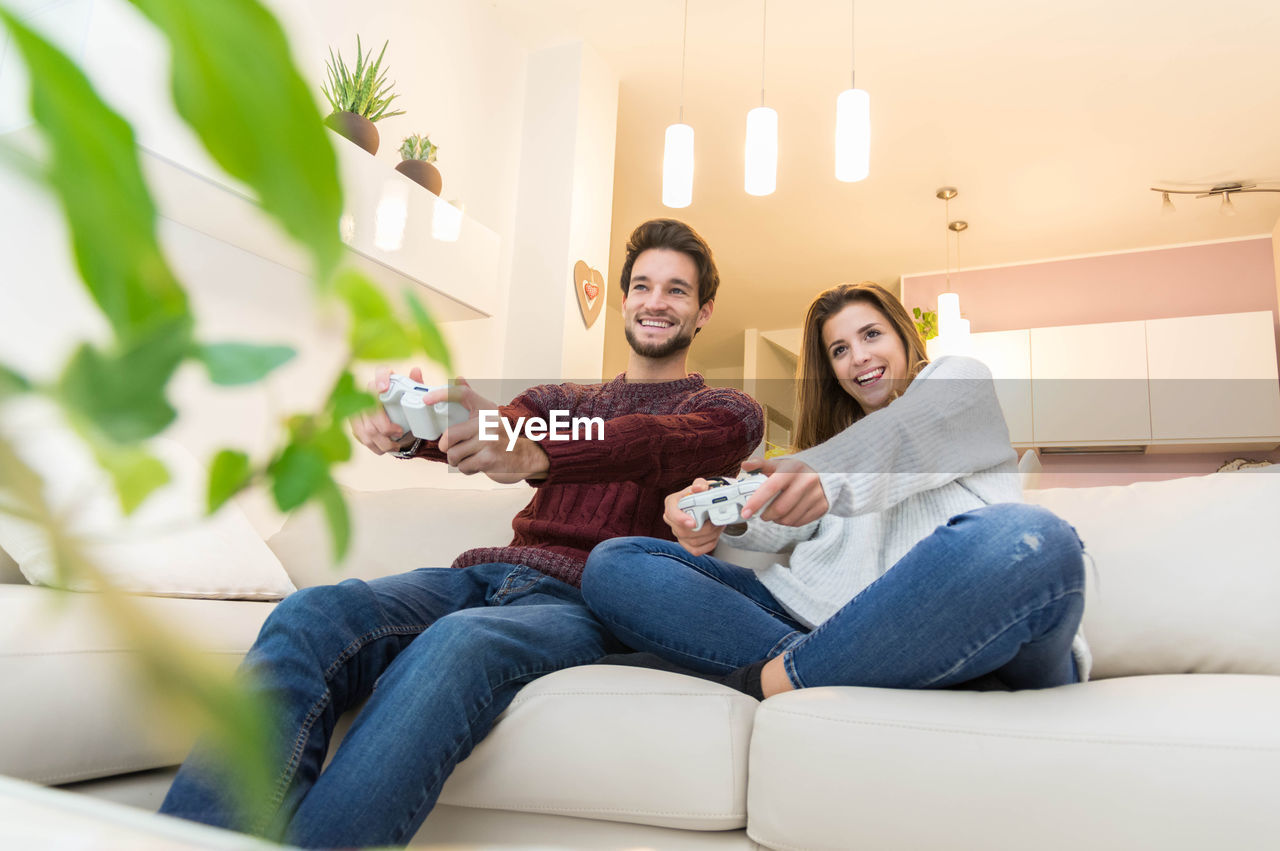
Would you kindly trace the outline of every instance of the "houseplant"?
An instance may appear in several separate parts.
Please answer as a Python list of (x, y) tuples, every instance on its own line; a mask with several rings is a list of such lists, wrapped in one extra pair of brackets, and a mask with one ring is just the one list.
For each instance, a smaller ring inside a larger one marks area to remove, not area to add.
[(924, 311), (919, 307), (914, 307), (912, 311), (914, 322), (923, 340), (927, 341), (938, 335), (938, 317), (936, 311)]
[[(158, 211), (143, 173), (134, 129), (98, 95), (83, 69), (0, 0), (0, 35), (25, 68), (31, 113), (44, 153), (39, 160), (0, 139), (0, 163), (39, 183), (62, 210), (78, 272), (103, 316), (102, 332), (78, 341), (64, 364), (49, 375), (33, 375), (0, 357), (0, 408), (22, 396), (43, 396), (56, 403), (113, 480), (124, 512), (131, 513), (171, 477), (146, 443), (179, 418), (170, 383), (182, 365), (203, 364), (211, 384), (231, 386), (256, 383), (295, 354), (290, 347), (252, 341), (202, 338), (195, 308), (159, 238)], [(332, 390), (312, 411), (288, 416), (267, 457), (255, 460), (239, 449), (223, 449), (212, 458), (207, 495), (211, 512), (241, 489), (265, 486), (282, 512), (309, 501), (323, 508), (336, 554), (346, 552), (351, 532), (346, 503), (330, 471), (351, 456), (346, 419), (378, 403), (355, 379), (356, 362), (409, 357), (415, 349), (444, 364), (449, 358), (437, 327), (412, 293), (406, 294), (410, 318), (403, 321), (375, 283), (345, 262), (337, 225), (343, 206), (336, 160), (307, 85), (291, 60), (284, 31), (258, 0), (220, 0), (215, 5), (171, 0), (127, 0), (167, 39), (171, 57), (171, 88), (175, 109), (217, 164), (254, 194), (255, 199), (310, 256), (317, 299), (340, 302), (349, 318), (348, 351), (329, 379)], [(260, 752), (268, 730), (264, 707), (230, 677), (206, 670), (195, 652), (175, 639), (127, 595), (113, 593), (107, 583), (94, 599), (112, 630), (132, 649), (149, 681), (208, 725), (236, 765), (245, 806), (254, 807), (269, 797), (272, 775)], [(47, 526), (64, 577), (103, 578), (76, 539), (63, 533), (35, 471), (22, 460), (15, 441), (0, 434), (0, 510)], [(256, 75), (240, 74), (246, 55), (254, 56)], [(77, 150), (86, 137), (95, 140), (91, 159)], [(243, 438), (229, 421), (228, 439)]]
[(442, 178), (440, 172), (433, 164), (436, 160), (438, 146), (431, 142), (428, 135), (420, 136), (416, 134), (405, 138), (399, 150), (402, 160), (396, 167), (397, 170), (438, 196), (442, 187)]
[(321, 88), (334, 110), (325, 120), (327, 126), (372, 154), (376, 154), (380, 138), (374, 123), (386, 117), (403, 114), (401, 110), (388, 112), (388, 107), (397, 95), (391, 92), (395, 82), (386, 82), (386, 70), (380, 67), (389, 42), (385, 42), (377, 60), (370, 63), (371, 54), (364, 54), (357, 35), (357, 59), (354, 69), (348, 68), (339, 51), (336, 55), (330, 47), (330, 59), (327, 63), (328, 80)]

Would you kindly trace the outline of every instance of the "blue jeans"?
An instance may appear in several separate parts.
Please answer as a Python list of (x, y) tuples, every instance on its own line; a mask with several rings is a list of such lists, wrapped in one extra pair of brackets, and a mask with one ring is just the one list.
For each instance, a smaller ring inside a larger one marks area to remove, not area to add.
[[(234, 782), (209, 746), (200, 744), (180, 769), (161, 809), (163, 813), (261, 835), (304, 847), (403, 844), (411, 839), (435, 803), (446, 777), (486, 734), (523, 684), (552, 671), (592, 662), (619, 647), (586, 608), (577, 589), (525, 566), (495, 563), (459, 569), (426, 568), (373, 581), (348, 580), (336, 585), (303, 589), (283, 600), (268, 618), (240, 670), (273, 701), (274, 762), (279, 770), (269, 812), (259, 824), (242, 824), (230, 793)], [(333, 728), (341, 713), (368, 700), (327, 768), (321, 772)]]
[(900, 688), (943, 688), (976, 683), (1016, 689), (1049, 687), (1079, 681), (1070, 648), (1083, 612), (1084, 575), (1081, 544), (1071, 526), (1044, 509), (1020, 503), (987, 506), (953, 517), (916, 545), (888, 571), (812, 631), (791, 617), (753, 572), (709, 556), (693, 557), (677, 543), (641, 537), (611, 539), (594, 548), (584, 573), (582, 592), (589, 607), (617, 637), (636, 649), (648, 651), (696, 671), (720, 674), (780, 654), (794, 687), (849, 685)]

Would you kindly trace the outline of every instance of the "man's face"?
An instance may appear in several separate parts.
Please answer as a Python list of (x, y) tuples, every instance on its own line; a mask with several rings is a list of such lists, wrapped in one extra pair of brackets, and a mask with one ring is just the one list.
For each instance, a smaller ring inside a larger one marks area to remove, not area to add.
[(633, 264), (630, 286), (622, 307), (625, 336), (633, 351), (644, 357), (655, 359), (666, 358), (687, 348), (692, 341), (696, 329), (703, 326), (711, 314), (712, 302), (699, 306), (697, 269), (693, 259), (683, 253), (667, 249), (650, 249), (641, 253)]

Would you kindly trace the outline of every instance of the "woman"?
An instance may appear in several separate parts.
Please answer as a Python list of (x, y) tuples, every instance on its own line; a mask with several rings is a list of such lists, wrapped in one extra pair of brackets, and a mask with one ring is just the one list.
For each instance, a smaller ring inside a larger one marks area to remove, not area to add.
[[(694, 521), (676, 507), (680, 496), (707, 488), (703, 480), (667, 499), (665, 518), (678, 541), (624, 537), (599, 544), (588, 560), (581, 587), (588, 606), (619, 638), (645, 654), (611, 661), (680, 670), (718, 680), (760, 698), (805, 686), (850, 685), (908, 688), (1041, 688), (1087, 679), (1089, 652), (1078, 629), (1083, 610), (1082, 547), (1072, 528), (1046, 510), (1022, 504), (1014, 454), (987, 367), (967, 357), (945, 357), (929, 364), (920, 336), (900, 301), (876, 283), (841, 285), (819, 295), (808, 311), (804, 332), (795, 453), (786, 459), (745, 464), (771, 475), (742, 509), (746, 525), (693, 529)], [(789, 563), (752, 571), (708, 556), (721, 539), (735, 548), (790, 553)]]

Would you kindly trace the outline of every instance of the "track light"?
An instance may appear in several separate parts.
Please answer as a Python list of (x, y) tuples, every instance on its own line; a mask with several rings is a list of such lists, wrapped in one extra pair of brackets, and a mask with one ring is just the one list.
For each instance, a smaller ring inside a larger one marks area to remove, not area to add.
[(1220, 215), (1231, 217), (1236, 215), (1236, 209), (1230, 197), (1232, 195), (1264, 192), (1275, 193), (1280, 192), (1280, 188), (1259, 187), (1254, 183), (1238, 182), (1218, 183), (1210, 187), (1197, 189), (1178, 189), (1155, 187), (1150, 187), (1151, 191), (1158, 192), (1162, 194), (1161, 215), (1168, 215), (1176, 212), (1170, 197), (1171, 194), (1192, 195), (1198, 198), (1221, 196)]

